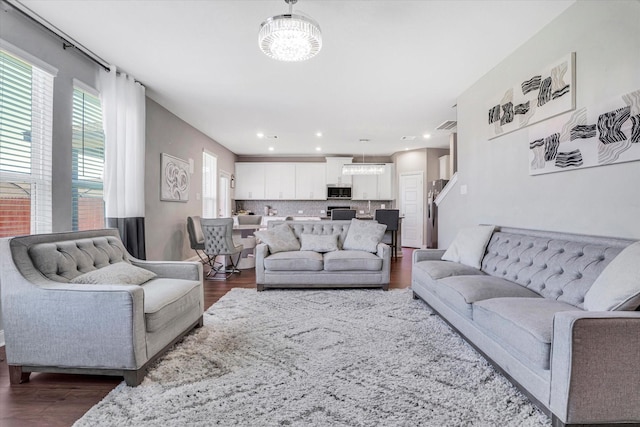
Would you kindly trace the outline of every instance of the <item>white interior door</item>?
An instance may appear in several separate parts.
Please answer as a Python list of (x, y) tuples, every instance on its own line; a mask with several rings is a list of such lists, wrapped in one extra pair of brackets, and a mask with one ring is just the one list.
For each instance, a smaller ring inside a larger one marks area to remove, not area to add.
[(410, 173), (401, 173), (399, 181), (400, 199), (400, 215), (404, 217), (402, 221), (401, 240), (401, 246), (406, 247), (420, 248), (423, 244), (424, 226), (424, 181), (422, 172), (412, 172)]

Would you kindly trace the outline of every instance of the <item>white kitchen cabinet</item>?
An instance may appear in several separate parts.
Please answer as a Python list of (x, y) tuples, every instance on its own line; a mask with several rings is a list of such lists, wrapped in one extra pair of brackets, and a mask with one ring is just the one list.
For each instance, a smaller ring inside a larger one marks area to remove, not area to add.
[(326, 200), (327, 192), (326, 167), (326, 163), (295, 163), (295, 200)]
[(395, 172), (393, 163), (385, 163), (385, 170), (384, 174), (378, 176), (378, 200), (394, 200), (393, 184), (395, 180)]
[(352, 200), (393, 200), (393, 185), (394, 171), (392, 162), (385, 164), (385, 172), (380, 175), (353, 175)]
[(331, 185), (352, 185), (352, 175), (342, 175), (342, 167), (344, 164), (348, 164), (352, 163), (353, 157), (326, 157), (326, 184)]
[(294, 163), (265, 163), (265, 171), (263, 184), (265, 188), (265, 199), (270, 200), (292, 200), (296, 198), (296, 167)]
[(258, 200), (265, 199), (265, 163), (256, 163), (249, 162), (245, 163), (235, 163), (235, 175), (236, 179), (235, 196), (235, 200)]

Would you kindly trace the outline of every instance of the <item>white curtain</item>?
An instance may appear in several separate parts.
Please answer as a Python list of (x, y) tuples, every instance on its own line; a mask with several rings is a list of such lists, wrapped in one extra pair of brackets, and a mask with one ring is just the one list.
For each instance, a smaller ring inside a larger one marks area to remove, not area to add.
[(105, 152), (104, 183), (105, 214), (108, 227), (118, 228), (124, 244), (132, 255), (145, 260), (144, 229), (145, 201), (144, 186), (146, 113), (145, 108), (145, 88), (131, 76), (117, 72), (116, 66), (112, 66), (110, 71), (100, 70), (100, 95), (103, 112), (103, 123), (105, 134)]

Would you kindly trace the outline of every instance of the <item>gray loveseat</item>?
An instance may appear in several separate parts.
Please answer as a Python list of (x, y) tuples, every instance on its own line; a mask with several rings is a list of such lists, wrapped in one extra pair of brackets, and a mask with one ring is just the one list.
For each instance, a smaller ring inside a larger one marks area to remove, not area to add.
[[(421, 298), (462, 335), (551, 417), (554, 425), (579, 424), (640, 423), (640, 313), (637, 309), (638, 296), (627, 298), (617, 310), (585, 310), (585, 296), (601, 274), (614, 279), (605, 292), (615, 293), (615, 287), (640, 281), (639, 270), (628, 264), (640, 265), (640, 250), (629, 240), (496, 227), (482, 257), (480, 269), (454, 262), (440, 260), (445, 250), (416, 250), (413, 255), (412, 288), (415, 297)], [(604, 269), (627, 247), (635, 251), (621, 256), (628, 267), (620, 267), (618, 260), (603, 274)], [(589, 304), (600, 304), (602, 294)]]
[(257, 245), (255, 250), (257, 287), (259, 291), (270, 288), (341, 288), (380, 287), (387, 291), (390, 280), (390, 262), (391, 254), (390, 247), (382, 242), (377, 244), (375, 253), (358, 250), (342, 250), (351, 222), (343, 220), (332, 221), (328, 220), (268, 221), (268, 228), (271, 229), (286, 223), (299, 241), (303, 235), (330, 235), (334, 234), (338, 236), (338, 250), (324, 253), (302, 250), (285, 251), (271, 254), (268, 245), (263, 242)]
[[(0, 279), (2, 310), (5, 334), (7, 360), (12, 384), (28, 381), (30, 372), (80, 373), (123, 376), (128, 385), (135, 386), (141, 382), (149, 364), (194, 327), (201, 326), (204, 307), (202, 264), (189, 262), (156, 262), (142, 261), (129, 256), (121, 241), (117, 230), (90, 231), (34, 235), (0, 240), (1, 275)], [(121, 284), (133, 279), (146, 282), (140, 284)]]

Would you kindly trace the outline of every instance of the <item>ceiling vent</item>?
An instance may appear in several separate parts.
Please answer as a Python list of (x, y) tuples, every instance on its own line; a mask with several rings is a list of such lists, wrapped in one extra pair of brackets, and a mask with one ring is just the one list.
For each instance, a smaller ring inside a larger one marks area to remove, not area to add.
[(412, 141), (416, 139), (416, 136), (402, 136), (400, 139), (403, 141)]
[(265, 135), (265, 138), (268, 139), (278, 139), (278, 136), (276, 135)]
[(438, 130), (451, 130), (456, 128), (457, 126), (457, 121), (456, 121), (449, 120), (442, 123), (438, 126), (435, 128)]

